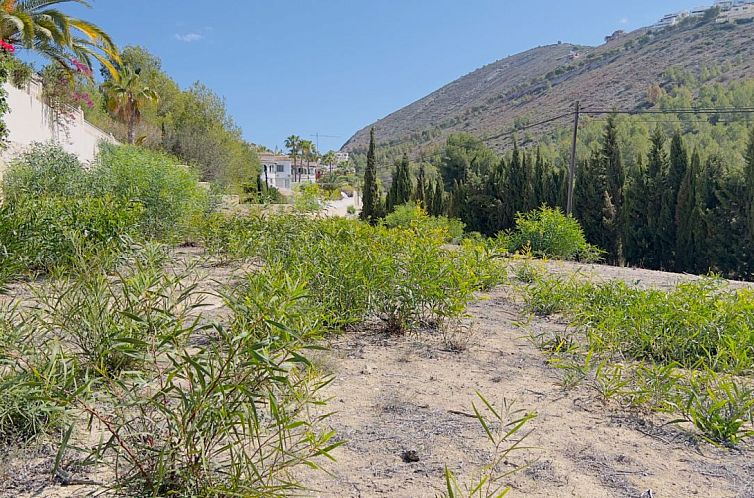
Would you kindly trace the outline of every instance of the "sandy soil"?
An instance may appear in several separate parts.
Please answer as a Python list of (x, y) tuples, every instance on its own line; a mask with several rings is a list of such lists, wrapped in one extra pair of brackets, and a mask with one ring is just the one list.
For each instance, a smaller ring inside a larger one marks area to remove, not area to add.
[[(751, 445), (739, 450), (725, 450), (697, 440), (689, 430), (664, 424), (668, 419), (653, 415), (629, 413), (616, 406), (601, 404), (586, 387), (565, 392), (558, 384), (560, 373), (529, 340), (530, 333), (564, 328), (564, 323), (525, 316), (507, 288), (500, 288), (481, 296), (469, 309), (474, 324), (472, 340), (465, 351), (451, 352), (438, 331), (402, 337), (387, 336), (374, 327), (333, 337), (330, 350), (315, 357), (320, 368), (337, 376), (325, 394), (332, 399), (327, 409), (338, 413), (329, 421), (345, 444), (333, 452), (338, 462), (325, 465), (330, 474), (304, 472), (301, 477), (313, 490), (305, 496), (328, 497), (433, 497), (442, 491), (445, 465), (465, 480), (488, 461), (491, 449), (478, 422), (470, 416), (477, 390), (492, 401), (515, 400), (515, 407), (538, 414), (527, 426), (527, 445), (535, 448), (512, 455), (505, 463), (507, 469), (522, 468), (507, 481), (514, 489), (509, 496), (557, 497), (754, 497), (754, 462)], [(91, 486), (58, 486), (47, 478), (52, 450), (39, 449), (32, 459), (25, 452), (0, 463), (0, 496), (82, 496), (97, 489)], [(580, 272), (592, 278), (621, 278), (641, 285), (667, 288), (688, 276), (567, 263), (550, 263), (551, 272)], [(207, 282), (237, 278), (243, 268), (203, 265)], [(405, 463), (402, 454), (414, 450), (419, 461)], [(193, 250), (185, 250), (179, 258), (193, 258)], [(218, 301), (212, 313), (223, 313)]]

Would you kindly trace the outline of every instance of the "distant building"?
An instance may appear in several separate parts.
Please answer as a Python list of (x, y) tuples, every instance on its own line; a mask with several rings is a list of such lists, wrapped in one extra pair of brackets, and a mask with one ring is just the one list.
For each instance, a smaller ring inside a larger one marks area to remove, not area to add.
[(336, 160), (337, 164), (341, 164), (350, 160), (350, 154), (347, 152), (336, 152), (335, 155)]
[(689, 14), (689, 17), (694, 18), (703, 18), (712, 7), (704, 6), (702, 7), (698, 7), (691, 10)]
[(714, 6), (718, 8), (723, 12), (730, 10), (736, 3), (734, 0), (716, 0)]
[(682, 12), (673, 13), (665, 15), (661, 20), (656, 23), (653, 27), (662, 28), (674, 26), (689, 16), (689, 11), (680, 11)]
[(720, 23), (731, 22), (754, 19), (754, 2), (748, 2), (746, 3), (738, 4), (721, 13), (717, 20)]
[(259, 154), (260, 161), (262, 166), (260, 176), (263, 181), (266, 181), (268, 186), (276, 188), (280, 190), (291, 190), (296, 184), (311, 183), (316, 182), (320, 168), (319, 164), (311, 164), (307, 166), (306, 163), (298, 163), (294, 168), (292, 159), (286, 155), (265, 152)]

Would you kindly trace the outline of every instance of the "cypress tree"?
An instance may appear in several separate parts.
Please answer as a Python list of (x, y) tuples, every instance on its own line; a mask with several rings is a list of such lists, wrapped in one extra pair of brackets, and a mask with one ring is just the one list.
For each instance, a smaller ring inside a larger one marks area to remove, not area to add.
[(635, 174), (631, 175), (626, 184), (625, 216), (626, 230), (626, 241), (625, 253), (626, 259), (630, 264), (645, 265), (645, 259), (650, 251), (651, 242), (648, 227), (648, 187), (647, 172), (640, 157), (636, 166)]
[(668, 184), (668, 159), (664, 147), (665, 139), (659, 125), (651, 136), (651, 148), (648, 163), (647, 226), (651, 243), (650, 250), (646, 260), (647, 264), (653, 268), (658, 269), (669, 268), (672, 264), (672, 253), (675, 248), (671, 233), (673, 229), (675, 208), (671, 204), (667, 194)]
[(617, 134), (617, 129), (614, 115), (610, 115), (605, 126), (602, 148), (603, 172), (605, 176), (605, 189), (606, 195), (603, 195), (603, 216), (605, 227), (605, 239), (610, 261), (614, 264), (622, 264), (624, 260), (624, 223), (623, 202), (625, 178), (625, 172), (623, 167)]
[[(675, 131), (671, 143), (669, 168), (668, 173), (666, 194), (667, 198), (665, 202), (667, 203), (673, 214), (673, 222), (670, 227), (668, 235), (669, 243), (674, 249), (677, 249), (678, 226), (680, 221), (678, 204), (681, 185), (685, 178), (688, 167), (688, 155), (679, 131)], [(672, 258), (674, 269), (676, 266), (676, 255), (674, 251)]]
[(398, 182), (396, 190), (396, 205), (401, 205), (411, 201), (413, 194), (413, 186), (411, 178), (408, 156), (404, 154), (399, 165), (399, 171)]
[(533, 203), (535, 206), (539, 206), (543, 204), (549, 204), (547, 195), (550, 185), (550, 178), (545, 168), (540, 148), (538, 146), (536, 153), (533, 182)]
[(386, 211), (391, 212), (398, 206), (409, 202), (413, 196), (413, 188), (410, 176), (410, 169), (408, 157), (404, 154), (401, 160), (396, 165), (393, 174), (391, 187), (388, 193), (386, 205)]
[(428, 197), (431, 196), (431, 192), (426, 182), (424, 165), (421, 164), (418, 171), (416, 188), (413, 195), (414, 201), (425, 209), (425, 211), (429, 212), (429, 206)]
[(431, 215), (435, 216), (440, 216), (445, 214), (444, 195), (444, 184), (441, 180), (437, 180), (435, 184), (432, 199)]
[(676, 271), (696, 271), (698, 264), (698, 256), (700, 229), (699, 208), (697, 204), (697, 176), (701, 168), (701, 161), (699, 153), (695, 150), (689, 166), (685, 172), (678, 191), (676, 217)]
[(575, 181), (574, 194), (574, 206), (575, 216), (580, 222), (584, 230), (587, 240), (601, 248), (604, 248), (603, 228), (602, 223), (603, 215), (602, 211), (604, 187), (603, 183), (604, 179), (600, 172), (602, 162), (599, 151), (593, 151), (591, 159), (583, 161), (578, 170)]
[(537, 206), (537, 202), (534, 196), (534, 175), (531, 155), (524, 152), (522, 155), (522, 161), (521, 165), (522, 171), (522, 190), (520, 194), (521, 200), (520, 211), (525, 213), (534, 210)]
[(510, 164), (508, 165), (503, 197), (504, 213), (502, 217), (504, 228), (509, 228), (513, 223), (516, 214), (530, 211), (533, 207), (531, 179), (532, 175), (529, 170), (530, 166), (525, 153), (522, 154), (515, 142)]
[(374, 128), (370, 129), (370, 142), (367, 157), (367, 161), (364, 176), (362, 207), (360, 218), (374, 225), (380, 217), (381, 213), (381, 201), (377, 182), (376, 165)]
[[(754, 125), (752, 128), (745, 159), (746, 159), (744, 170), (744, 204), (746, 223), (747, 239), (750, 244), (754, 244)], [(752, 257), (754, 260), (754, 253)]]

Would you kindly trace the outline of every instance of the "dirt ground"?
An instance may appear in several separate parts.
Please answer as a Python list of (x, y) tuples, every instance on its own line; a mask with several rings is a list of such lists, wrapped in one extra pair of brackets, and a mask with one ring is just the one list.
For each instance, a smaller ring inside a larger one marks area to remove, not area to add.
[[(345, 444), (334, 451), (337, 462), (324, 464), (329, 473), (305, 472), (300, 477), (313, 490), (303, 495), (317, 497), (434, 497), (443, 491), (443, 474), (446, 464), (464, 482), (489, 460), (491, 448), (479, 423), (471, 415), (477, 392), (498, 403), (505, 399), (515, 401), (515, 408), (536, 412), (537, 416), (524, 429), (531, 432), (525, 444), (533, 448), (511, 455), (505, 463), (507, 469), (521, 468), (506, 481), (513, 489), (509, 496), (536, 497), (754, 497), (754, 460), (751, 445), (735, 450), (722, 449), (697, 440), (690, 431), (666, 423), (669, 419), (653, 415), (630, 413), (611, 405), (603, 406), (587, 388), (564, 391), (558, 383), (561, 376), (529, 339), (530, 333), (565, 328), (560, 322), (526, 316), (508, 288), (500, 288), (481, 296), (468, 309), (473, 321), (473, 336), (464, 352), (450, 351), (438, 331), (401, 337), (387, 336), (375, 327), (349, 332), (331, 339), (330, 350), (314, 358), (320, 368), (336, 376), (324, 395), (332, 398), (326, 409), (337, 412), (329, 421)], [(6, 458), (5, 470), (0, 459), (0, 496), (83, 496), (97, 489), (91, 486), (58, 486), (45, 477), (51, 451), (41, 448), (38, 455)], [(690, 276), (568, 263), (550, 263), (551, 272), (578, 272), (595, 279), (620, 278), (641, 285), (667, 288)], [(207, 290), (242, 273), (243, 268), (204, 264)], [(35, 482), (35, 486), (12, 486), (22, 478)], [(178, 259), (194, 257), (194, 250), (185, 250)], [(414, 452), (412, 462), (404, 462), (405, 452)], [(223, 313), (218, 301), (212, 313)]]

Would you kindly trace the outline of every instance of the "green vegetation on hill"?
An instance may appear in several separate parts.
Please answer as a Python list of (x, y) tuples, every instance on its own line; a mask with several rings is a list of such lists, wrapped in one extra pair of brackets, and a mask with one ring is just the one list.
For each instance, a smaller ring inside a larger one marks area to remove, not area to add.
[[(141, 47), (127, 47), (122, 50), (120, 67), (137, 74), (142, 88), (148, 88), (158, 99), (144, 99), (139, 112), (140, 116), (133, 132), (135, 139), (145, 147), (175, 155), (182, 163), (193, 166), (199, 173), (201, 180), (217, 182), (228, 187), (236, 193), (241, 193), (244, 184), (255, 184), (260, 168), (255, 146), (245, 141), (238, 126), (229, 114), (223, 99), (206, 86), (198, 82), (183, 91), (167, 73), (162, 70), (161, 61)], [(106, 80), (103, 87), (89, 81), (81, 81), (78, 85), (78, 91), (88, 93), (94, 104), (90, 107), (84, 106), (86, 119), (126, 143), (129, 137), (129, 123), (109, 106), (108, 87), (114, 84), (108, 74), (103, 74)]]
[[(623, 114), (584, 119), (578, 135), (574, 215), (583, 228), (588, 243), (605, 250), (606, 262), (693, 273), (717, 272), (730, 277), (751, 279), (754, 265), (749, 248), (754, 239), (752, 203), (754, 189), (750, 180), (754, 166), (754, 138), (745, 112), (718, 114), (676, 112), (672, 109), (733, 107), (744, 108), (754, 101), (754, 79), (728, 84), (702, 84), (694, 90), (699, 97), (691, 101), (691, 89), (681, 83), (658, 96), (652, 114), (630, 115)], [(405, 167), (404, 148), (389, 148), (381, 154), (396, 161), (396, 176), (389, 190), (402, 192), (410, 185), (412, 200), (422, 191), (420, 203), (429, 213), (459, 218), (469, 230), (491, 236), (514, 228), (516, 215), (529, 212), (542, 205), (565, 210), (571, 129), (563, 128), (534, 142), (530, 136), (519, 138), (508, 152), (499, 156), (472, 135), (450, 135), (445, 145), (418, 163)], [(435, 173), (437, 180), (432, 182), (427, 172)], [(386, 208), (394, 208), (388, 195)], [(419, 182), (420, 170), (425, 178)], [(517, 146), (518, 141), (530, 146)]]

